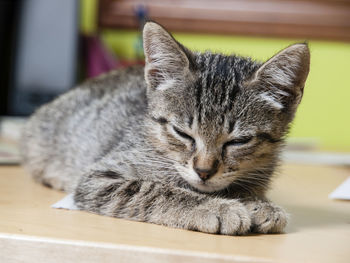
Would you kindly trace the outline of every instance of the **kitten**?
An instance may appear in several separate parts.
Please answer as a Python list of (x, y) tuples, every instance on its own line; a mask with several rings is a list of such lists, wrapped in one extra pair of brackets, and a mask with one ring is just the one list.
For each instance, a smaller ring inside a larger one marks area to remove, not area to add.
[(164, 29), (156, 23), (149, 22), (144, 26), (143, 35), (146, 64), (145, 69), (137, 67), (116, 71), (88, 81), (41, 108), (32, 116), (24, 130), (22, 148), (24, 164), (36, 180), (53, 188), (73, 193), (76, 204), (80, 209), (104, 215), (165, 225), (171, 227), (231, 235), (242, 235), (252, 231), (260, 233), (282, 232), (288, 220), (285, 211), (265, 198), (265, 194), (276, 166), (283, 141), (303, 93), (303, 89), (309, 70), (309, 51), (306, 44), (297, 44), (287, 47), (263, 64), (241, 57), (209, 53), (193, 53), (180, 44)]

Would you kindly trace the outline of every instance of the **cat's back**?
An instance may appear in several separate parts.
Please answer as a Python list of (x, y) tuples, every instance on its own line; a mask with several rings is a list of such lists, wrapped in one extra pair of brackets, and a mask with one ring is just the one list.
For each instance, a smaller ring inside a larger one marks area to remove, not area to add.
[[(56, 174), (73, 174), (75, 179), (82, 170), (118, 145), (129, 126), (138, 124), (142, 118), (146, 108), (146, 91), (143, 74), (143, 67), (139, 66), (114, 71), (90, 80), (62, 95), (52, 102), (43, 106), (33, 114), (24, 128), (22, 140), (22, 149), (23, 163), (37, 180), (42, 181), (44, 177), (49, 181), (43, 182), (57, 188), (66, 190), (66, 182), (59, 183), (55, 182)], [(53, 179), (48, 180), (48, 176)], [(67, 181), (72, 179), (67, 177)]]

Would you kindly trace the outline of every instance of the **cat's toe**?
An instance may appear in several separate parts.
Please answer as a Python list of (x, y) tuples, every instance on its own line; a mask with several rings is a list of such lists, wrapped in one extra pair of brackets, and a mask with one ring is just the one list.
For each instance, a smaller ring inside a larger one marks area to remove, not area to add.
[(240, 203), (236, 201), (228, 202), (226, 199), (225, 201), (219, 200), (212, 200), (207, 203), (205, 208), (196, 208), (195, 215), (192, 219), (190, 224), (189, 229), (203, 232), (208, 233), (212, 233), (228, 235), (242, 235), (246, 234), (250, 231), (251, 225), (251, 218), (249, 213), (245, 206)]
[(220, 222), (220, 234), (229, 235), (243, 235), (248, 233), (250, 229), (251, 225), (251, 219), (249, 214), (246, 208), (240, 204), (236, 203), (233, 205), (223, 205), (220, 210), (221, 210), (220, 217), (219, 216)]
[(267, 233), (279, 233), (283, 232), (288, 222), (288, 214), (282, 208), (278, 207), (274, 209), (274, 210), (271, 217), (269, 226), (267, 226)]
[(252, 222), (251, 231), (257, 233), (282, 233), (287, 224), (288, 220), (288, 215), (285, 210), (280, 207), (268, 202), (258, 202), (247, 206), (251, 216)]
[(200, 209), (195, 212), (195, 216), (193, 217), (192, 218), (191, 222), (188, 228), (191, 230), (193, 230), (206, 233), (218, 233), (220, 228), (220, 221), (216, 214), (206, 209)]

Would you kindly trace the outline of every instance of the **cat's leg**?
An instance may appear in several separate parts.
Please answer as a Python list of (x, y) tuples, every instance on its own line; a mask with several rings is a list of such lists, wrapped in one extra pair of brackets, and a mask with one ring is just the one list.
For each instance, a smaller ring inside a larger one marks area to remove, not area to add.
[(257, 200), (250, 200), (244, 202), (250, 214), (251, 218), (251, 231), (257, 233), (282, 233), (287, 224), (288, 220), (288, 215), (284, 209), (267, 200), (255, 199)]
[(210, 233), (217, 233), (231, 235), (240, 235), (245, 234), (250, 230), (251, 224), (250, 216), (247, 210), (243, 204), (237, 200), (230, 200), (212, 197), (185, 189), (173, 186), (160, 182), (145, 181), (134, 178), (128, 178), (115, 171), (95, 171), (83, 176), (75, 191), (74, 198), (77, 206), (81, 209), (104, 215), (115, 217), (147, 222), (164, 225), (171, 227), (193, 230)]

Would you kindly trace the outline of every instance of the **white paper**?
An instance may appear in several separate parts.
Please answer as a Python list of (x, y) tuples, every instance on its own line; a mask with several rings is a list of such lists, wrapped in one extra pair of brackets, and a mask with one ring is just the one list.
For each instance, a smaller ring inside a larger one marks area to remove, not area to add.
[(350, 200), (350, 177), (348, 177), (345, 181), (332, 192), (329, 196), (329, 198), (333, 199), (337, 199)]
[(69, 194), (61, 200), (51, 206), (53, 208), (63, 209), (74, 210), (78, 210), (78, 207), (75, 205), (73, 197), (73, 194)]

